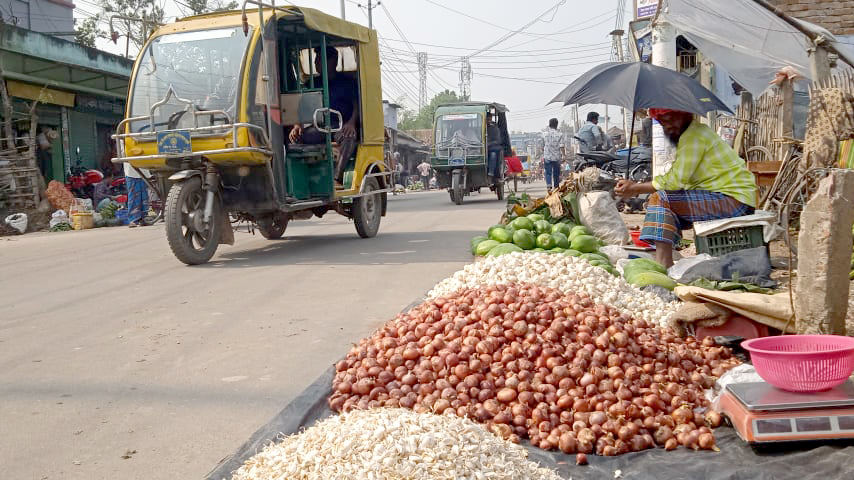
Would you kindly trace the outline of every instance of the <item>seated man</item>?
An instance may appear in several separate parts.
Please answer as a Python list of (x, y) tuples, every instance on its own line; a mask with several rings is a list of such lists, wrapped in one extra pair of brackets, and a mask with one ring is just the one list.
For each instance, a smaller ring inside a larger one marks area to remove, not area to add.
[[(353, 80), (337, 72), (338, 52), (334, 47), (327, 47), (326, 51), (330, 108), (341, 113), (343, 123), (340, 130), (334, 134), (334, 141), (338, 143), (339, 149), (335, 172), (336, 187), (342, 187), (344, 171), (350, 158), (355, 151), (358, 144), (356, 132), (359, 116), (357, 85)], [(300, 124), (295, 124), (289, 135), (290, 143), (315, 144), (321, 144), (325, 142), (326, 134), (312, 127), (305, 128)], [(315, 49), (315, 65), (316, 71), (322, 74), (322, 60), (320, 49)], [(321, 81), (316, 80), (314, 85), (319, 85)]]
[(615, 192), (622, 197), (632, 197), (645, 193), (650, 193), (640, 240), (655, 244), (657, 261), (666, 267), (672, 266), (672, 247), (680, 242), (682, 229), (690, 228), (695, 221), (706, 221), (752, 214), (755, 207), (755, 182), (744, 161), (709, 127), (693, 119), (693, 114), (686, 112), (661, 109), (650, 109), (650, 116), (660, 122), (666, 135), (677, 147), (675, 160), (670, 170), (646, 183), (637, 183), (630, 180), (621, 180), (615, 188)]

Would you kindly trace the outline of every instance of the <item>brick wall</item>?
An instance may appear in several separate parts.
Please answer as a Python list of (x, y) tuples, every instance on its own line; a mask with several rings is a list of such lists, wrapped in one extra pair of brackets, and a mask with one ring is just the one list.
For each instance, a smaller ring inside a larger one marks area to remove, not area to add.
[(788, 15), (820, 26), (825, 28), (835, 35), (854, 35), (854, 1), (850, 0), (767, 0)]

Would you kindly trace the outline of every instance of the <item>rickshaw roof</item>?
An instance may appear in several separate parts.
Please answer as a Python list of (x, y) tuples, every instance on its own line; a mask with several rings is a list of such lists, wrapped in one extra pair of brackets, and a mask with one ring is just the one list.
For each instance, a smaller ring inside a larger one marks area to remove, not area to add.
[[(304, 24), (310, 29), (332, 35), (365, 43), (372, 42), (372, 30), (357, 24), (340, 19), (312, 8), (291, 6), (284, 6), (276, 10), (277, 18), (291, 17), (297, 18), (301, 17)], [(183, 18), (171, 24), (165, 25), (158, 30), (158, 34), (222, 27), (238, 26), (242, 25), (242, 12), (232, 11), (205, 14)], [(254, 27), (258, 27), (259, 23), (257, 9), (247, 9), (247, 19), (249, 24)], [(268, 8), (264, 10), (264, 19), (270, 19), (269, 15), (272, 10)]]
[(505, 105), (495, 102), (488, 102), (466, 101), (464, 102), (457, 102), (445, 103), (438, 106), (437, 110), (441, 108), (460, 108), (462, 113), (464, 110), (465, 112), (482, 111), (489, 107), (493, 107), (497, 110), (505, 113), (510, 111)]

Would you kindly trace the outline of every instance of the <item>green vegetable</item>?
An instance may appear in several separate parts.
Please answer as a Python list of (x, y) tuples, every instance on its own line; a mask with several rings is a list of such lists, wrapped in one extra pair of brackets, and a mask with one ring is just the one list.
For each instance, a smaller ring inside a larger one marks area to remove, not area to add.
[(494, 229), (505, 229), (505, 225), (497, 224), (495, 224), (489, 228), (487, 232), (487, 236), (490, 236)]
[(489, 239), (485, 236), (477, 236), (473, 238), (472, 238), (470, 243), (471, 249), (472, 254), (475, 254), (477, 245), (482, 242)]
[(536, 245), (536, 237), (533, 232), (527, 229), (521, 229), (514, 232), (512, 240), (514, 244), (525, 250), (533, 249)]
[(555, 242), (551, 234), (547, 233), (543, 233), (538, 235), (536, 239), (536, 243), (537, 247), (542, 248), (545, 250), (549, 250), (555, 247)]
[(537, 234), (550, 233), (552, 226), (548, 221), (544, 220), (539, 220), (533, 223)]
[(524, 230), (534, 231), (534, 222), (530, 219), (526, 217), (519, 217), (510, 222), (510, 225), (515, 229), (519, 230), (526, 229)]
[(564, 256), (565, 255), (576, 257), (581, 257), (579, 256), (583, 254), (577, 250), (572, 249), (568, 249), (563, 252)]
[(634, 269), (637, 268), (641, 270), (652, 271), (656, 271), (663, 274), (666, 274), (666, 269), (664, 266), (653, 260), (645, 258), (637, 258), (629, 261), (624, 268)]
[(568, 237), (571, 232), (572, 227), (568, 224), (564, 223), (557, 223), (552, 226), (551, 233), (560, 233)]
[(583, 253), (592, 253), (597, 251), (599, 247), (599, 243), (597, 238), (591, 235), (579, 235), (572, 239), (570, 244), (570, 248), (577, 250)]
[(555, 253), (562, 253), (566, 250), (563, 248), (559, 247), (555, 247), (549, 250), (548, 251), (548, 252)]
[(585, 253), (581, 255), (580, 254), (580, 258), (584, 259), (592, 263), (592, 261), (596, 260), (600, 262), (604, 262), (606, 264), (610, 265), (610, 260), (605, 256), (599, 253)]
[(509, 253), (514, 252), (522, 252), (523, 249), (511, 243), (501, 243), (490, 250), (486, 255), (489, 256), (498, 256)]
[(512, 241), (512, 233), (507, 230), (503, 228), (497, 228), (490, 231), (489, 238), (496, 241), (500, 243), (508, 243)]
[(629, 283), (640, 288), (650, 285), (657, 285), (672, 291), (676, 287), (676, 282), (666, 275), (655, 271), (646, 271), (635, 274)]
[(564, 249), (569, 248), (569, 241), (566, 235), (562, 233), (558, 232), (556, 233), (552, 233), (551, 235), (554, 241), (556, 246)]
[(530, 213), (532, 214), (527, 215), (527, 220), (528, 218), (531, 222), (535, 222), (540, 220), (544, 220), (544, 215), (535, 213)]
[(611, 265), (602, 265), (599, 267), (607, 271), (612, 275), (615, 276), (619, 276), (619, 272), (616, 269), (616, 268)]
[(476, 255), (482, 256), (487, 254), (491, 249), (500, 244), (500, 242), (493, 240), (485, 240), (477, 245), (475, 251)]

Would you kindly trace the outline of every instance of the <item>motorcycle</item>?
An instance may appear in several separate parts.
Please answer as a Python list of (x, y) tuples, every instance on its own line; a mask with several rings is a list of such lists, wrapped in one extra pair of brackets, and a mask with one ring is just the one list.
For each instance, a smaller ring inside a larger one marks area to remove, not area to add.
[(93, 198), (94, 185), (103, 181), (104, 175), (101, 171), (94, 169), (88, 169), (82, 166), (82, 162), (80, 158), (80, 147), (76, 149), (77, 157), (76, 164), (69, 169), (69, 174), (66, 182), (66, 186), (76, 198)]
[(579, 172), (590, 167), (597, 167), (619, 178), (625, 178), (642, 183), (652, 180), (652, 159), (651, 150), (647, 147), (633, 147), (631, 153), (631, 159), (628, 158), (628, 149), (621, 150), (615, 153), (603, 151), (579, 152), (572, 168), (572, 172)]

